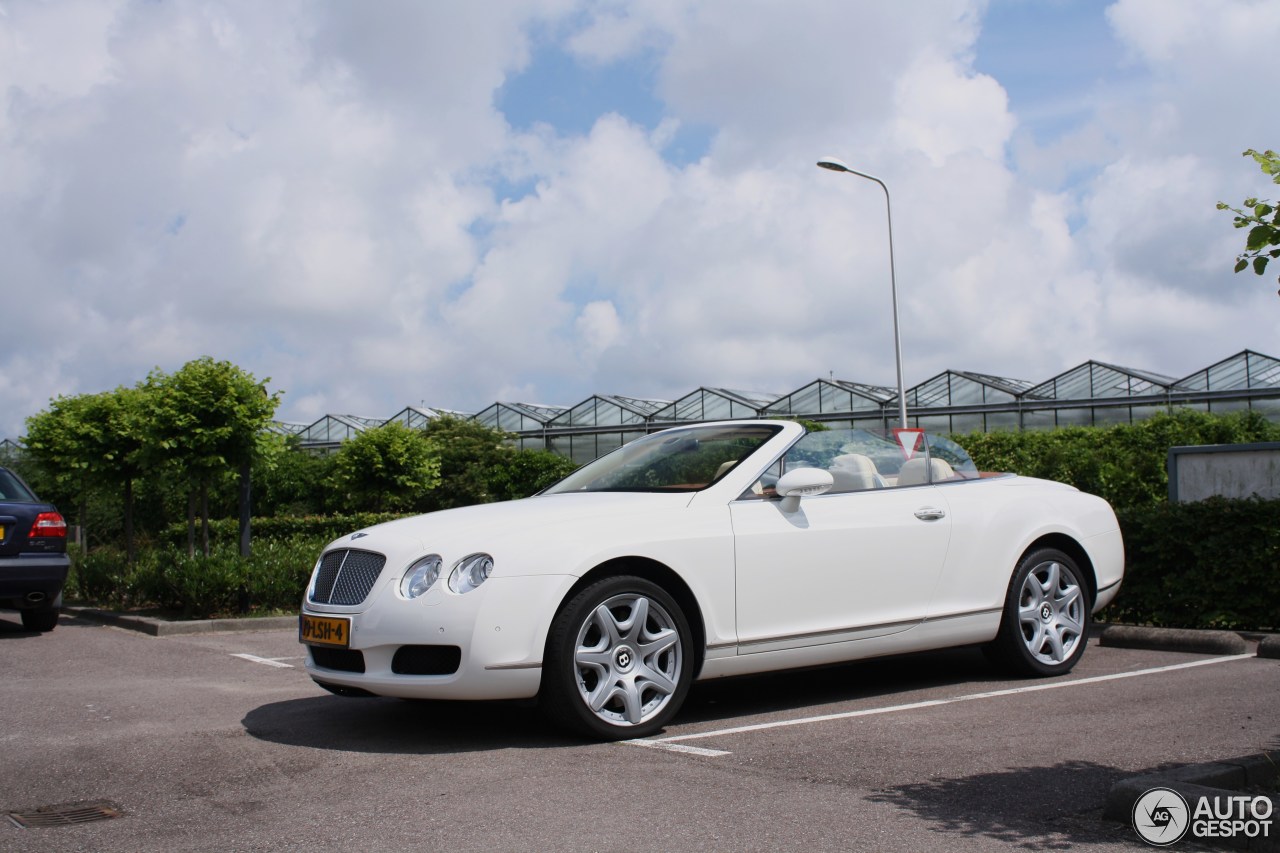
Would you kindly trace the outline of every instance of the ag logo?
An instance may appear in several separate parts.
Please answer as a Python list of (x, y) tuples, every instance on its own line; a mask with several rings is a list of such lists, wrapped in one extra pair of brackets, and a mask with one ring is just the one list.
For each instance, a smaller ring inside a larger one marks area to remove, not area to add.
[(1182, 839), (1187, 832), (1190, 824), (1190, 815), (1187, 803), (1181, 794), (1169, 788), (1157, 787), (1147, 791), (1135, 802), (1132, 813), (1132, 821), (1135, 829), (1141, 838), (1149, 844), (1162, 847), (1171, 845)]

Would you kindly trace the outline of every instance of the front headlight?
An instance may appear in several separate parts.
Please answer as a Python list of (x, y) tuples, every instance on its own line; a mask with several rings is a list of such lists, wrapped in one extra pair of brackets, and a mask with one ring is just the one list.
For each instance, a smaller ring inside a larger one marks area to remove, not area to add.
[(449, 589), (457, 594), (465, 593), (475, 589), (488, 579), (493, 569), (493, 559), (489, 554), (477, 553), (468, 556), (456, 563), (451, 572), (448, 581)]
[(442, 567), (442, 558), (438, 555), (432, 554), (424, 557), (413, 563), (405, 573), (400, 584), (401, 594), (408, 599), (415, 599), (428, 591), (438, 578)]

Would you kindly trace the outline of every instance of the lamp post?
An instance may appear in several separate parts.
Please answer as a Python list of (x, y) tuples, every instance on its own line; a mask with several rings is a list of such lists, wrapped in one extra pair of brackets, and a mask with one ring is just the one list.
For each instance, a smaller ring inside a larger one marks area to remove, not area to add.
[(904, 429), (908, 428), (907, 413), (902, 363), (902, 351), (899, 324), (899, 315), (896, 288), (896, 277), (894, 261), (890, 196), (887, 186), (878, 178), (851, 168), (841, 160), (831, 157), (824, 157), (817, 162), (818, 166), (832, 171), (848, 173), (867, 179), (879, 185), (885, 194), (888, 223), (892, 311), (900, 426)]

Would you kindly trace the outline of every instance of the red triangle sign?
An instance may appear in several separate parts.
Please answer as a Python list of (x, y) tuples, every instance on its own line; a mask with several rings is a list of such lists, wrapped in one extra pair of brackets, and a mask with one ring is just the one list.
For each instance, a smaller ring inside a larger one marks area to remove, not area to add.
[(903, 453), (905, 459), (911, 459), (923, 443), (924, 430), (916, 428), (894, 428), (892, 432)]

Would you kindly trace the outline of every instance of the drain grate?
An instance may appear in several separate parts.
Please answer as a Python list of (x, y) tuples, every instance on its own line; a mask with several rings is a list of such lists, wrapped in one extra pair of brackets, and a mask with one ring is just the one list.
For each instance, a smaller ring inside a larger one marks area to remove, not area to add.
[(46, 806), (29, 811), (15, 811), (6, 813), (9, 819), (16, 827), (30, 829), (74, 825), (116, 818), (125, 814), (117, 805), (107, 802), (91, 802)]

